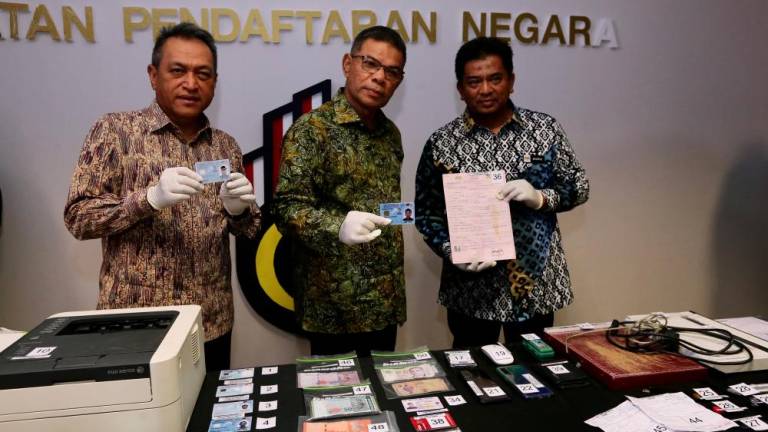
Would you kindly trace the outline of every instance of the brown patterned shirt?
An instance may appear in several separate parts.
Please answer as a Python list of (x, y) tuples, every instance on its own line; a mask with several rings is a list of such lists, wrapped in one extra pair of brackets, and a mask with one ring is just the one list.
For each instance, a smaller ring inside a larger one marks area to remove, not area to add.
[(194, 162), (229, 158), (233, 172), (242, 172), (241, 152), (234, 138), (220, 130), (210, 127), (208, 120), (192, 141), (188, 142), (155, 102), (144, 110), (107, 114), (95, 123), (86, 138), (73, 177), (64, 213), (66, 227), (78, 239), (102, 238), (103, 261), (100, 273), (98, 309), (193, 304), (202, 305), (206, 340), (215, 339), (232, 329), (234, 313), (230, 275), (229, 233), (254, 237), (259, 229), (261, 214), (256, 204), (237, 218), (229, 216), (218, 197), (219, 183), (207, 184), (204, 191), (188, 200), (159, 211), (153, 210), (146, 198), (147, 188), (158, 182), (163, 169), (182, 166), (194, 169)]

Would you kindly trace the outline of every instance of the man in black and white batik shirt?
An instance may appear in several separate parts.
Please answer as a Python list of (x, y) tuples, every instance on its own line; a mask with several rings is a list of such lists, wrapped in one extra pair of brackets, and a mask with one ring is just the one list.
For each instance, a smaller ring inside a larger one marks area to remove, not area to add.
[[(556, 214), (576, 207), (588, 200), (589, 182), (560, 125), (549, 115), (517, 107), (509, 99), (514, 83), (512, 51), (508, 43), (496, 38), (481, 37), (465, 43), (457, 53), (455, 65), (457, 88), (466, 105), (465, 113), (431, 134), (423, 150), (416, 175), (416, 226), (432, 250), (443, 258), (439, 302), (447, 308), (448, 324), (454, 338), (453, 348), (482, 345), (497, 342), (502, 326), (508, 343), (519, 340), (521, 333), (535, 332), (552, 325), (555, 311), (571, 303), (573, 296)], [(507, 182), (499, 189), (498, 198), (510, 202), (517, 260), (453, 264), (450, 259), (451, 252), (441, 174), (464, 172), (486, 172), (504, 170)]]

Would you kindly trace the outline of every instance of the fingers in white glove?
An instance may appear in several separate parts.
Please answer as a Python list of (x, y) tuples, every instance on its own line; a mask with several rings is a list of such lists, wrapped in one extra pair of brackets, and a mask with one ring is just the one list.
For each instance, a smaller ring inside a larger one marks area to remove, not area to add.
[(246, 176), (241, 173), (234, 172), (230, 174), (230, 179), (222, 183), (219, 194), (226, 211), (231, 215), (235, 216), (243, 213), (250, 205), (257, 200), (253, 192), (253, 186)]
[(482, 262), (478, 264), (476, 271), (479, 272), (496, 266), (497, 262), (495, 261), (485, 261), (487, 262)]
[(147, 200), (152, 207), (158, 210), (168, 207), (188, 199), (203, 190), (202, 178), (195, 172), (185, 167), (174, 167), (163, 170), (158, 183), (147, 189)]
[[(203, 178), (198, 174), (194, 171), (186, 167), (176, 167), (170, 169), (174, 170), (179, 176), (179, 177), (183, 177), (191, 179), (202, 185)], [(201, 189), (202, 191), (202, 186)]]
[(460, 270), (468, 272), (480, 272), (493, 267), (498, 263), (495, 261), (486, 261), (484, 262), (473, 262), (469, 263), (455, 264)]
[(339, 230), (339, 239), (343, 244), (351, 245), (369, 242), (381, 235), (381, 230), (376, 228), (376, 226), (388, 225), (392, 220), (367, 212), (350, 211), (346, 216)]
[(365, 235), (363, 237), (365, 242), (369, 242), (380, 236), (382, 232), (381, 229), (376, 229)]
[(544, 200), (542, 193), (531, 185), (527, 180), (521, 179), (510, 181), (503, 185), (497, 194), (497, 198), (508, 202), (512, 201), (521, 202), (533, 209), (537, 210), (543, 206)]
[(225, 194), (235, 196), (240, 196), (253, 193), (253, 189), (249, 182), (248, 184), (244, 185), (234, 188), (228, 188)]
[(176, 180), (175, 184), (170, 185), (170, 192), (180, 193), (176, 190), (186, 189), (195, 192), (199, 192), (203, 190), (203, 185), (201, 182), (189, 177), (179, 176)]
[(371, 213), (366, 213), (368, 219), (376, 225), (379, 226), (384, 226), (389, 225), (392, 221), (391, 219), (387, 218)]
[(226, 189), (233, 193), (234, 190), (244, 187), (248, 187), (252, 185), (249, 180), (243, 174), (239, 173), (232, 173), (229, 180), (224, 183)]
[(256, 196), (253, 194), (247, 194), (245, 195), (240, 195), (239, 198), (242, 201), (249, 203), (255, 203), (256, 201)]

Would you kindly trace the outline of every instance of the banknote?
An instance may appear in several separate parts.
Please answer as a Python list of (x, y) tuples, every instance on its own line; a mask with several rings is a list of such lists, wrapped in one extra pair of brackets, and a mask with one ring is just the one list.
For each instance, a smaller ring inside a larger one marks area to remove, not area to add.
[(360, 378), (358, 372), (354, 370), (350, 371), (326, 372), (301, 372), (297, 374), (299, 388), (321, 387), (330, 386), (341, 386), (359, 384), (360, 382)]
[(447, 381), (443, 378), (433, 378), (429, 379), (425, 379), (408, 381), (393, 383), (392, 388), (397, 396), (412, 396), (437, 392), (448, 391), (449, 387)]
[(326, 418), (337, 417), (354, 416), (366, 414), (373, 414), (379, 411), (376, 401), (373, 395), (347, 395), (336, 397), (316, 397), (311, 399), (310, 406), (310, 414), (312, 418)]
[(424, 363), (394, 368), (382, 368), (378, 369), (381, 375), (383, 381), (388, 383), (425, 378), (431, 378), (437, 376), (439, 371), (432, 363)]
[(363, 418), (364, 419), (345, 420), (329, 422), (304, 422), (302, 428), (302, 432), (369, 432), (369, 427), (372, 423), (371, 419)]

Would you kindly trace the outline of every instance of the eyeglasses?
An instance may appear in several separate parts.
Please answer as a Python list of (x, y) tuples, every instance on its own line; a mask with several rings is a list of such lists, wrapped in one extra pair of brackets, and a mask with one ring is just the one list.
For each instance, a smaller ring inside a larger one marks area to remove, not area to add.
[(360, 58), (362, 69), (366, 72), (372, 74), (377, 72), (383, 68), (386, 79), (390, 81), (398, 81), (402, 79), (404, 75), (404, 71), (401, 68), (393, 66), (385, 66), (380, 62), (374, 58), (366, 55), (351, 55), (352, 58)]

